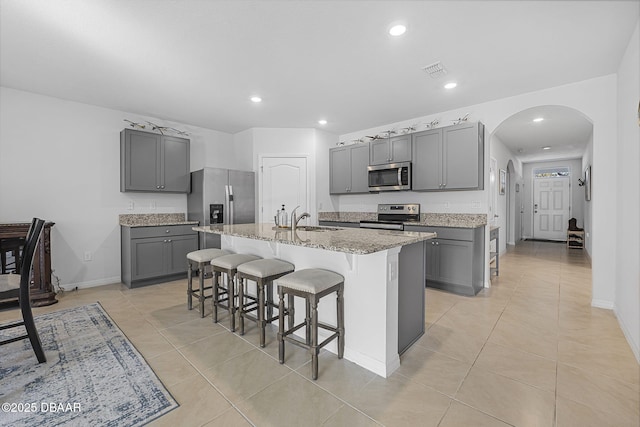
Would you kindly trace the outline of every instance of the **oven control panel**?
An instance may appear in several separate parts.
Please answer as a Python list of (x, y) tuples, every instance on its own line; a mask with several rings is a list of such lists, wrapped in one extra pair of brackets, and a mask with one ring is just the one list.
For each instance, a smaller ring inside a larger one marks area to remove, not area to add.
[(379, 204), (377, 213), (382, 214), (387, 214), (410, 215), (420, 215), (420, 204)]

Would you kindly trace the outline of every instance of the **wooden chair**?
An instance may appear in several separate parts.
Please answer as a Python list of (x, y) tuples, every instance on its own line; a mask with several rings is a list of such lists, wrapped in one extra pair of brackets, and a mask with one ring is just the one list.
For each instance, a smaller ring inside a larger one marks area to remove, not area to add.
[[(0, 345), (3, 345), (29, 338), (30, 341), (39, 363), (47, 362), (34, 321), (31, 309), (29, 290), (30, 292), (31, 272), (36, 248), (43, 231), (45, 221), (37, 218), (34, 218), (26, 237), (20, 269), (20, 275), (19, 284), (17, 289), (20, 307), (22, 315), (22, 321), (0, 326), (0, 330), (10, 329), (21, 326), (25, 326), (27, 334), (0, 341)], [(16, 275), (2, 275), (0, 278), (0, 300), (6, 295), (12, 295), (17, 291), (14, 282), (10, 276)]]

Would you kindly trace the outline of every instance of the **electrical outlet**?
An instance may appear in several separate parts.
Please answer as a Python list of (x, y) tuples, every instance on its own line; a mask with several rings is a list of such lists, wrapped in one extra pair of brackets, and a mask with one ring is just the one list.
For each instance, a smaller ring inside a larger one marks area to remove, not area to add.
[(134, 210), (135, 204), (135, 202), (133, 201), (129, 201), (128, 210)]
[(89, 251), (85, 251), (84, 254), (84, 261), (92, 261), (92, 253)]
[(156, 205), (156, 201), (151, 201), (150, 205), (150, 209), (155, 210), (157, 206)]
[(445, 209), (449, 209), (450, 207), (450, 202), (446, 201), (445, 203), (444, 201), (444, 207)]
[(475, 209), (479, 209), (481, 206), (481, 202), (479, 201), (473, 201), (472, 204), (472, 208)]

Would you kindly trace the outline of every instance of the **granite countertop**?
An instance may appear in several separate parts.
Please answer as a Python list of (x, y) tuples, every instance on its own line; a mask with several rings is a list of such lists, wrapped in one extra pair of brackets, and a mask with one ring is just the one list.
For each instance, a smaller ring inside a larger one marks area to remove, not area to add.
[(193, 227), (194, 231), (249, 238), (253, 239), (270, 241), (299, 246), (324, 249), (332, 251), (363, 255), (427, 240), (436, 237), (436, 233), (409, 232), (352, 228), (328, 227), (314, 227), (323, 231), (307, 231), (303, 229), (296, 230), (295, 234), (289, 229), (277, 229), (271, 224), (241, 224)]
[[(475, 228), (487, 225), (487, 214), (481, 214), (442, 213), (421, 213), (419, 222), (405, 222), (405, 225), (443, 227), (468, 228)], [(318, 212), (319, 221), (340, 222), (350, 222), (357, 223), (363, 220), (377, 220), (377, 214), (369, 212)]]
[(199, 221), (191, 221), (185, 220), (185, 213), (159, 213), (157, 214), (123, 214), (119, 215), (119, 222), (120, 226), (133, 227), (162, 226), (177, 225), (198, 225)]

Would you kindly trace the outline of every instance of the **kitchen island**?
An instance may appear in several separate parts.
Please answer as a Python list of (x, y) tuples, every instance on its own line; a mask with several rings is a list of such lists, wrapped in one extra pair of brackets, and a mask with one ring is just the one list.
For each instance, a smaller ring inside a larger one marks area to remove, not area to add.
[[(405, 232), (384, 230), (352, 229), (333, 227), (300, 227), (295, 233), (288, 229), (279, 229), (270, 224), (240, 224), (193, 227), (195, 231), (222, 235), (221, 242), (222, 248), (238, 253), (252, 254), (266, 258), (277, 258), (293, 263), (297, 270), (309, 268), (322, 268), (337, 272), (345, 277), (345, 358), (385, 378), (399, 367), (401, 354), (424, 333), (424, 305), (425, 241), (437, 236), (433, 233)], [(335, 303), (324, 302), (319, 309), (320, 320), (331, 324), (336, 322)], [(296, 301), (296, 323), (302, 321), (304, 310), (301, 301)], [(336, 345), (334, 341), (325, 348), (337, 354)], [(320, 330), (320, 340), (326, 338)]]

